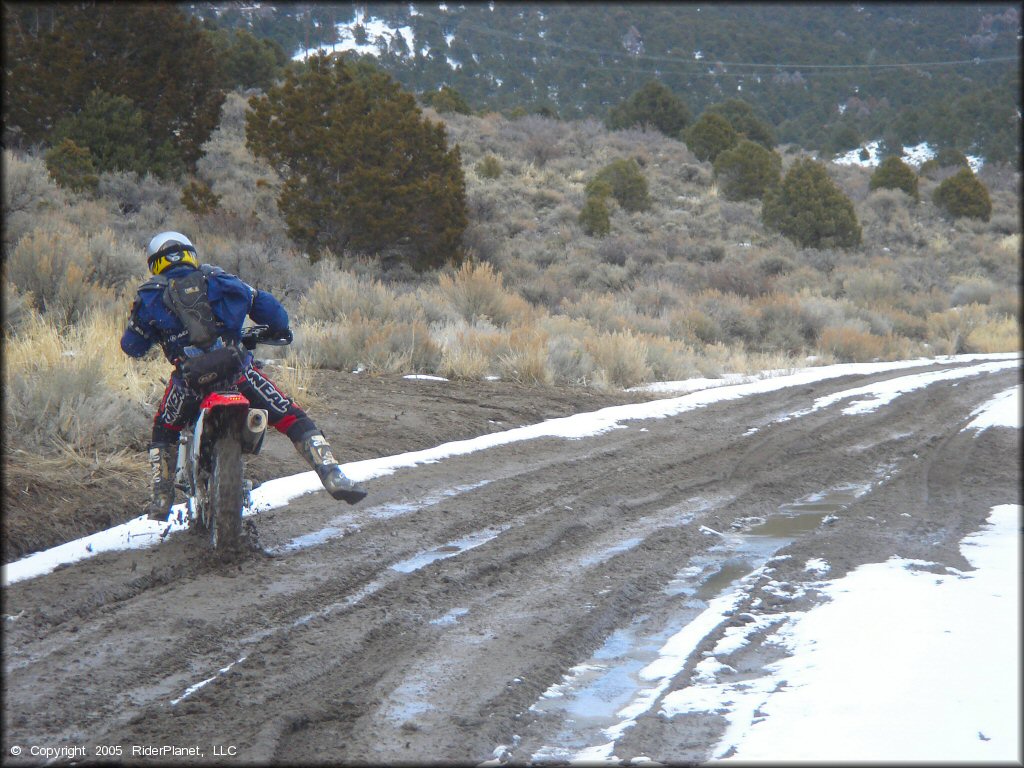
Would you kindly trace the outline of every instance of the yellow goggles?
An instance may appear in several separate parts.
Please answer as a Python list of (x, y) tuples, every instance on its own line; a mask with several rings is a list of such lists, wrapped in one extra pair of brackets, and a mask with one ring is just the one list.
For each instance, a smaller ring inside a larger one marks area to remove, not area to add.
[(188, 249), (182, 249), (157, 257), (150, 265), (150, 270), (152, 274), (157, 275), (161, 274), (164, 270), (170, 267), (185, 264), (198, 268), (199, 264), (195, 251)]

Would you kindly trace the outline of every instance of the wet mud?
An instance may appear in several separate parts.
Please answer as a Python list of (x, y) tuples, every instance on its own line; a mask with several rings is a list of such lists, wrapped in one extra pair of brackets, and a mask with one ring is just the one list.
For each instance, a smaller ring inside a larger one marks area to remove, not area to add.
[[(818, 600), (814, 583), (896, 555), (967, 570), (958, 542), (979, 527), (994, 504), (1019, 503), (1019, 430), (963, 431), (972, 410), (1018, 381), (1015, 369), (909, 392), (872, 412), (844, 416), (841, 405), (780, 422), (830, 393), (914, 372), (909, 370), (826, 381), (702, 407), (671, 418), (626, 422), (623, 428), (580, 440), (546, 438), (513, 444), (402, 470), (371, 481), (366, 501), (350, 508), (319, 492), (253, 518), (259, 546), (227, 566), (214, 561), (189, 534), (176, 534), (154, 549), (110, 553), (4, 588), (4, 744), (85, 746), (87, 763), (100, 745), (120, 747), (123, 762), (556, 764), (586, 754), (676, 762), (709, 760), (729, 724), (721, 712), (661, 715), (664, 696), (697, 680), (755, 680), (782, 651), (767, 641), (774, 623)], [(611, 404), (566, 392), (545, 401), (522, 391), (438, 382), (368, 384), (345, 380), (336, 393), (340, 407), (321, 412), (319, 422), (337, 435), (361, 429), (345, 460), (393, 454)], [(283, 438), (253, 469), (263, 479), (304, 471)], [(197, 746), (197, 754), (153, 756), (132, 752), (141, 745)], [(666, 647), (689, 630), (693, 646), (672, 659)], [(732, 650), (721, 643), (738, 632), (745, 639)], [(27, 754), (5, 761), (33, 763)]]

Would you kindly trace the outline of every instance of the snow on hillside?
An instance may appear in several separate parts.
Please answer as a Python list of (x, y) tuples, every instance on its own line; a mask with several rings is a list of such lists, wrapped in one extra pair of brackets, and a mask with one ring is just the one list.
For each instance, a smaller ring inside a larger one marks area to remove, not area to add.
[[(336, 26), (339, 41), (332, 44), (326, 44), (311, 48), (301, 48), (292, 56), (292, 60), (302, 60), (319, 51), (330, 53), (349, 51), (377, 56), (381, 53), (378, 38), (383, 39), (390, 46), (399, 36), (404, 39), (408, 52), (415, 51), (415, 38), (412, 28), (408, 26), (393, 28), (385, 21), (376, 17), (367, 17), (364, 8), (357, 8), (351, 21), (339, 22)], [(354, 30), (358, 26), (365, 28), (367, 43), (357, 43)]]
[[(858, 165), (862, 167), (877, 167), (881, 161), (880, 152), (881, 140), (875, 140), (843, 153), (839, 153), (832, 159), (833, 163), (840, 165)], [(936, 150), (926, 142), (911, 146), (903, 146), (901, 158), (907, 164), (917, 168), (924, 162), (936, 156)], [(984, 159), (978, 156), (966, 155), (967, 160), (973, 172), (978, 174), (984, 164)], [(861, 159), (861, 151), (866, 151), (868, 159)]]

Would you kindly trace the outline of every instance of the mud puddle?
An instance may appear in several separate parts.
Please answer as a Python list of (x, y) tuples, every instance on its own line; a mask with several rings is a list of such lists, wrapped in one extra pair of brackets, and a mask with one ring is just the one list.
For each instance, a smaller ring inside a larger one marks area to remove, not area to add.
[(318, 546), (334, 539), (357, 532), (360, 528), (359, 522), (392, 519), (410, 514), (487, 485), (491, 480), (484, 480), (476, 483), (461, 485), (429, 495), (418, 501), (412, 502), (394, 502), (378, 505), (358, 512), (341, 515), (331, 520), (329, 525), (319, 530), (295, 537), (283, 544), (265, 548), (265, 553), (272, 555), (284, 555)]
[(570, 669), (561, 682), (550, 687), (529, 710), (540, 718), (545, 737), (542, 745), (523, 743), (526, 754), (515, 755), (539, 764), (611, 757), (615, 742), (637, 717), (655, 705), (668, 681), (681, 671), (699, 642), (727, 618), (726, 613), (743, 595), (738, 583), (769, 563), (778, 551), (804, 534), (826, 523), (868, 490), (871, 486), (849, 486), (818, 493), (781, 507), (771, 518), (741, 518), (732, 525), (738, 530), (726, 534), (704, 527), (705, 534), (719, 536), (721, 541), (692, 560), (663, 587), (665, 601), (648, 615), (638, 616), (629, 626), (614, 630), (590, 658)]

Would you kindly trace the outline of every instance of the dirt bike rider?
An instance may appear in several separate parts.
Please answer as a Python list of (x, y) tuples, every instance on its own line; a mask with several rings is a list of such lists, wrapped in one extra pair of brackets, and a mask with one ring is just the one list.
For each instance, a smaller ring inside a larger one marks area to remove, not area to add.
[[(152, 277), (139, 288), (121, 342), (121, 349), (131, 357), (142, 358), (156, 342), (175, 368), (154, 418), (149, 457), (153, 480), (152, 499), (147, 508), (149, 519), (167, 521), (174, 499), (179, 430), (197, 417), (200, 396), (186, 385), (179, 370), (193, 335), (216, 335), (223, 344), (236, 344), (243, 355), (244, 369), (236, 385), (255, 408), (267, 409), (269, 423), (292, 440), (298, 452), (317, 473), (326, 490), (335, 498), (355, 505), (367, 492), (345, 475), (332, 455), (330, 445), (310, 417), (254, 365), (252, 353), (240, 346), (240, 333), (246, 317), (269, 327), (269, 334), (290, 338), (289, 319), (286, 310), (272, 294), (254, 288), (220, 268), (199, 264), (195, 247), (186, 235), (171, 231), (156, 234), (147, 245), (147, 261)], [(187, 325), (170, 307), (166, 293), (170, 284), (206, 285), (206, 291), (191, 292), (200, 297), (197, 305), (184, 315)]]

